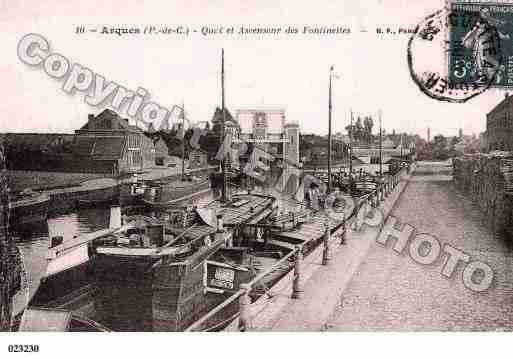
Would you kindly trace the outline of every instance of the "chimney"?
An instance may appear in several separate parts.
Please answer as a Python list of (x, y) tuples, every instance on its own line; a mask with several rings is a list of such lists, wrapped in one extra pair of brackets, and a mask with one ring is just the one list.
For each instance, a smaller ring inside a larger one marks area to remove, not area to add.
[(90, 123), (93, 119), (94, 120), (95, 117), (94, 114), (88, 114), (88, 120)]

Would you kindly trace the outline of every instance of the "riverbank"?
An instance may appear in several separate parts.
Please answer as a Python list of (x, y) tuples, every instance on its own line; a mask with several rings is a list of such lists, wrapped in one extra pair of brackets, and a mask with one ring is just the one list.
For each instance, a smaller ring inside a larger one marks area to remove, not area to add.
[[(14, 188), (31, 188), (45, 194), (49, 195), (50, 199), (48, 211), (51, 213), (61, 212), (74, 209), (78, 200), (97, 201), (107, 201), (115, 198), (120, 195), (118, 186), (129, 186), (135, 177), (126, 177), (117, 179), (105, 177), (101, 175), (76, 173), (58, 173), (34, 171), (10, 171), (9, 174), (12, 181), (16, 181)], [(154, 180), (161, 179), (172, 180), (177, 179), (181, 174), (181, 167), (154, 167), (146, 169), (137, 175), (137, 180)], [(216, 168), (214, 165), (209, 167), (185, 171), (186, 174), (205, 175)]]

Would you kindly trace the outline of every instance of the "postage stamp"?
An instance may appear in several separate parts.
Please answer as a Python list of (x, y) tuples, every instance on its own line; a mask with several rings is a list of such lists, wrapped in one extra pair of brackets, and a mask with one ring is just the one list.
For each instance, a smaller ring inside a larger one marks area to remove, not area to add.
[(513, 86), (513, 44), (512, 40), (513, 30), (513, 3), (509, 2), (494, 3), (474, 2), (451, 2), (449, 11), (449, 31), (448, 72), (450, 82), (459, 85), (477, 82), (488, 83), (491, 79), (490, 86), (496, 88), (504, 88)]
[(513, 3), (498, 4), (476, 2), (472, 3), (456, 2), (447, 2), (446, 7), (424, 18), (418, 25), (408, 44), (408, 64), (412, 78), (422, 92), (432, 98), (442, 101), (462, 103), (482, 93), (491, 87), (498, 88), (508, 87), (508, 76), (513, 76), (513, 70), (508, 70), (508, 61), (513, 62), (513, 51), (508, 26), (511, 22), (509, 18), (513, 12)]

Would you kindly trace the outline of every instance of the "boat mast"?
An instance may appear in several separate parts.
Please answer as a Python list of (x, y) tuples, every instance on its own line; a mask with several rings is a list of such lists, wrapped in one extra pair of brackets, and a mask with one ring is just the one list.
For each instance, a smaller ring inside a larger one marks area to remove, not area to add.
[(379, 124), (380, 128), (379, 133), (379, 171), (381, 177), (382, 175), (382, 133), (382, 112), (383, 111), (379, 110)]
[(330, 193), (331, 191), (331, 152), (332, 140), (331, 136), (332, 136), (331, 132), (332, 126), (332, 82), (333, 70), (333, 66), (330, 67), (329, 78), (329, 101), (328, 108), (329, 106), (328, 127), (328, 175), (327, 192)]
[(401, 162), (403, 159), (403, 133), (401, 133), (401, 140), (400, 144), (401, 148), (401, 152), (400, 157), (401, 155)]
[(349, 173), (351, 176), (352, 172), (352, 141), (353, 123), (353, 113), (351, 108), (350, 124), (349, 139)]
[(185, 178), (185, 113), (184, 102), (182, 102), (182, 171), (181, 176), (183, 182)]
[[(224, 48), (222, 49), (221, 74), (221, 101), (222, 109), (221, 107), (222, 115), (221, 138), (220, 146), (223, 146), (224, 142), (225, 132), (225, 123), (226, 119), (225, 112), (225, 90), (224, 77), (225, 73), (224, 72)], [(221, 160), (222, 178), (223, 183), (222, 184), (222, 194), (221, 201), (226, 203), (227, 199), (227, 189), (226, 170), (225, 166), (226, 166), (224, 155)]]

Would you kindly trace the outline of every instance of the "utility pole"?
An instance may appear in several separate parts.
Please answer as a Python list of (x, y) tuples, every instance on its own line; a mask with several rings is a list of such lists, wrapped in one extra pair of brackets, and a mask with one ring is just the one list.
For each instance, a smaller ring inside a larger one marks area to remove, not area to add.
[(382, 133), (382, 112), (383, 111), (379, 110), (379, 128), (380, 126), (379, 133), (379, 171), (381, 177), (382, 175)]
[(329, 102), (328, 106), (329, 111), (328, 122), (328, 177), (327, 192), (331, 194), (331, 150), (332, 142), (331, 144), (332, 138), (331, 139), (332, 133), (331, 135), (332, 127), (332, 82), (333, 70), (333, 66), (330, 67), (329, 78)]
[(185, 113), (184, 102), (182, 102), (182, 109), (181, 113), (182, 119), (182, 169), (181, 178), (183, 182), (185, 179)]
[[(225, 112), (225, 88), (224, 79), (225, 75), (224, 70), (224, 47), (222, 50), (221, 79), (221, 88), (222, 92), (221, 95), (222, 109), (221, 107), (222, 115), (221, 138), (220, 146), (224, 146), (225, 134), (225, 125), (226, 119)], [(225, 157), (223, 153), (223, 158), (221, 159), (222, 177), (222, 193), (221, 202), (226, 202), (228, 197), (227, 192), (226, 166)]]
[(403, 133), (401, 133), (401, 140), (400, 144), (401, 148), (401, 161), (403, 158)]
[(350, 118), (350, 122), (349, 141), (349, 172), (351, 175), (352, 171), (352, 141), (353, 123), (353, 113), (351, 108)]

